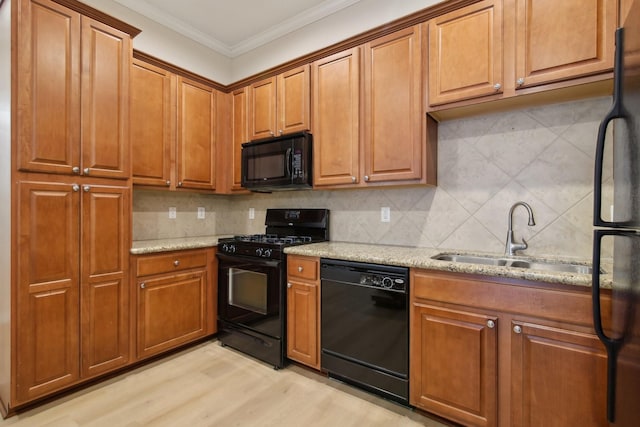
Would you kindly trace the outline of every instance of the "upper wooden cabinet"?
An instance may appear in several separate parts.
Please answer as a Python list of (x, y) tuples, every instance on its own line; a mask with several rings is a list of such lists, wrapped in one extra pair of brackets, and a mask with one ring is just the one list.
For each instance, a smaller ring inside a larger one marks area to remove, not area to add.
[(428, 59), (429, 71), (428, 84), (429, 105), (435, 105), (502, 92), (503, 78), (503, 67), (502, 0), (485, 0), (432, 19), (428, 23), (429, 48)]
[(128, 34), (89, 18), (49, 0), (22, 0), (17, 2), (20, 31), (16, 32), (18, 49), (17, 62), (17, 166), (22, 171), (29, 171), (127, 179), (130, 175), (128, 123), (129, 71), (131, 59), (131, 38)]
[(227, 165), (233, 165), (233, 174), (230, 187), (231, 191), (245, 190), (241, 185), (241, 158), (242, 144), (248, 141), (248, 126), (249, 108), (248, 95), (249, 91), (247, 86), (243, 88), (236, 90), (231, 93), (232, 124), (232, 146), (227, 148), (231, 158)]
[(216, 149), (218, 126), (217, 104), (220, 93), (211, 87), (191, 79), (177, 75), (167, 70), (142, 60), (134, 59), (131, 74), (131, 139), (133, 162), (133, 180), (134, 184), (187, 189), (210, 190), (216, 189), (217, 157)]
[(131, 70), (131, 129), (130, 134), (132, 150), (132, 171), (134, 184), (161, 186), (169, 186), (171, 182), (171, 174), (172, 158), (175, 148), (174, 139), (175, 125), (175, 75), (166, 70), (134, 58)]
[(618, 2), (614, 0), (569, 0), (558, 2), (551, 0), (516, 0), (516, 87), (525, 87), (597, 73), (612, 69), (615, 46), (615, 30), (617, 23)]
[(426, 171), (427, 144), (436, 144), (425, 134), (426, 119), (423, 109), (423, 97), (422, 30), (419, 24), (375, 40), (364, 45), (364, 85), (363, 102), (364, 174), (363, 179), (366, 183), (412, 181), (435, 183), (435, 175), (431, 176), (433, 170)]
[(318, 187), (356, 184), (361, 181), (360, 168), (360, 116), (361, 48), (355, 48), (318, 60), (312, 64), (312, 89), (314, 103), (313, 114), (314, 186)]
[(429, 111), (456, 106), (462, 106), (484, 101), (511, 97), (524, 93), (529, 94), (554, 89), (561, 89), (579, 83), (590, 83), (610, 77), (615, 47), (614, 36), (617, 19), (618, 0), (570, 0), (558, 2), (551, 0), (484, 0), (431, 19), (427, 23), (429, 34), (429, 79), (428, 97)]
[(310, 129), (310, 68), (308, 64), (267, 79), (249, 85), (249, 135), (251, 140), (266, 138)]
[(436, 122), (426, 117), (423, 107), (423, 32), (418, 25), (391, 34), (354, 48), (317, 61), (313, 64), (314, 136), (314, 186), (323, 188), (336, 187), (360, 187), (395, 184), (436, 184)]
[(206, 86), (182, 77), (178, 77), (178, 105), (177, 140), (177, 186), (181, 188), (188, 188), (214, 190), (216, 185), (216, 90)]

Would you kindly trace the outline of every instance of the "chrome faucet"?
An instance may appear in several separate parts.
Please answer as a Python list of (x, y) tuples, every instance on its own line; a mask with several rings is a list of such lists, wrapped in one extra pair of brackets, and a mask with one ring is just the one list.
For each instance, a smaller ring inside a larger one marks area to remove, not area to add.
[(505, 255), (510, 256), (514, 256), (516, 251), (523, 250), (527, 249), (528, 245), (524, 238), (522, 239), (522, 243), (516, 243), (514, 240), (514, 236), (512, 222), (514, 209), (519, 205), (524, 206), (527, 210), (529, 215), (528, 226), (534, 226), (535, 224), (533, 212), (529, 204), (520, 201), (513, 204), (509, 211), (508, 228), (507, 238), (505, 248)]

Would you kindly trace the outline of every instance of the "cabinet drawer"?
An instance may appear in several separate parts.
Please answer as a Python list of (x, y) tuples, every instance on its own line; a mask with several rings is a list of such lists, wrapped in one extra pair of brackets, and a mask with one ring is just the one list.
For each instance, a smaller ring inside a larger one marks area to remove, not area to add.
[(199, 267), (205, 267), (207, 262), (207, 255), (206, 251), (200, 251), (198, 252), (176, 252), (168, 254), (139, 257), (137, 260), (137, 277), (170, 272), (177, 271)]
[(310, 258), (294, 256), (288, 256), (287, 273), (289, 277), (293, 277), (301, 279), (314, 281), (318, 279), (318, 268), (319, 262), (317, 258)]

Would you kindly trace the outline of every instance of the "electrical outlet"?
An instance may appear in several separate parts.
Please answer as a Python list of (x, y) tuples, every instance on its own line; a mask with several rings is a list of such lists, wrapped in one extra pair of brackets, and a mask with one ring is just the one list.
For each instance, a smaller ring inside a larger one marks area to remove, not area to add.
[(255, 220), (255, 209), (253, 208), (249, 208), (249, 219), (253, 220), (254, 218)]
[(390, 222), (390, 207), (381, 207), (381, 222)]
[(197, 218), (200, 219), (205, 219), (205, 208), (203, 207), (198, 207), (197, 212)]
[(169, 219), (176, 219), (176, 207), (169, 207)]

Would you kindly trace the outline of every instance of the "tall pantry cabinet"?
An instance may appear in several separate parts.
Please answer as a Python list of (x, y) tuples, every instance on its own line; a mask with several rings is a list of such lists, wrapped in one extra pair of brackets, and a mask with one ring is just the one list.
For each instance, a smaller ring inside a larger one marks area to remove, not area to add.
[(10, 23), (2, 27), (4, 33), (10, 33), (13, 50), (11, 60), (11, 229), (10, 284), (0, 283), (0, 292), (11, 301), (10, 319), (3, 318), (0, 357), (0, 396), (3, 412), (56, 392), (66, 387), (124, 365), (129, 361), (131, 352), (128, 291), (131, 214), (129, 119), (129, 76), (132, 53), (131, 38), (140, 31), (77, 2), (70, 0), (11, 0), (2, 5), (1, 16), (11, 15)]

